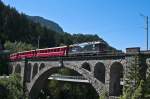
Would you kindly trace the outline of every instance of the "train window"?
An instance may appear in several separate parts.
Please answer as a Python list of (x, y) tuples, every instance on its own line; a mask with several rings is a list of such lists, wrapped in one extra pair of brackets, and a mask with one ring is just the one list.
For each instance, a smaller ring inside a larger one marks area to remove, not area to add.
[(43, 50), (43, 53), (45, 53), (45, 50)]
[(63, 48), (59, 49), (62, 51), (65, 49)]
[(57, 52), (59, 50), (57, 49), (53, 49), (54, 52)]
[(64, 51), (64, 48), (61, 48), (61, 51)]

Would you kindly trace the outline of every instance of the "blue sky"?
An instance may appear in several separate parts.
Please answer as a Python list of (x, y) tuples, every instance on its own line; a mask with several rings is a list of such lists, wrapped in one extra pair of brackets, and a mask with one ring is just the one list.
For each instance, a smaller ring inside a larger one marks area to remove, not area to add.
[(146, 33), (144, 29), (144, 17), (140, 16), (140, 12), (141, 13), (146, 16), (150, 16), (150, 0), (1, 0), (6, 4), (16, 8), (19, 12), (22, 12), (29, 15), (36, 16), (41, 16), (47, 19), (54, 21), (60, 25), (64, 30), (65, 32), (72, 33), (96, 34), (97, 34), (111, 45), (116, 48), (124, 50), (128, 47), (141, 47), (141, 49), (146, 49)]

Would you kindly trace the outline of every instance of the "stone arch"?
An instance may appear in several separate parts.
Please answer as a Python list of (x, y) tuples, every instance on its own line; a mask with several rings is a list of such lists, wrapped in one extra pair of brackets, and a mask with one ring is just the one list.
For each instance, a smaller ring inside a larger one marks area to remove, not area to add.
[(32, 81), (31, 80), (31, 70), (32, 66), (31, 63), (28, 63), (26, 67), (25, 68), (26, 72), (25, 73), (25, 80), (28, 82)]
[(103, 63), (99, 62), (97, 63), (96, 64), (94, 68), (94, 77), (96, 78), (103, 83), (105, 83), (105, 67)]
[(85, 62), (86, 63), (83, 63), (81, 67), (89, 71), (91, 71), (91, 68), (89, 63)]
[(15, 68), (15, 73), (21, 73), (21, 65), (19, 64), (17, 64)]
[(38, 64), (36, 62), (33, 67), (32, 78), (33, 80), (34, 76), (38, 73)]
[[(29, 86), (31, 87), (28, 87), (29, 95), (31, 99), (36, 99), (37, 96), (35, 95), (38, 95), (39, 92), (43, 87), (44, 82), (47, 80), (50, 75), (57, 72), (61, 67), (57, 66), (58, 67), (54, 66), (46, 66), (48, 67), (44, 68), (40, 71), (39, 71), (38, 75), (35, 76), (32, 80), (32, 81)], [(85, 69), (79, 68), (74, 67), (76, 66), (72, 66), (68, 65), (70, 66), (63, 66), (66, 68), (71, 69), (77, 72), (89, 80), (91, 85), (93, 86), (96, 91), (99, 95), (103, 92), (104, 84), (103, 84), (97, 80), (93, 78), (92, 74), (91, 74), (87, 71)]]
[(55, 73), (56, 71), (57, 73), (58, 68), (52, 68), (50, 67), (47, 71), (46, 68), (45, 68), (38, 73), (40, 74), (36, 75), (39, 77), (34, 77), (32, 82), (31, 83), (31, 89), (29, 89), (29, 95), (30, 99), (36, 99), (37, 96), (40, 91), (43, 87), (45, 83), (45, 82), (51, 74)]
[(115, 62), (111, 65), (110, 70), (110, 76), (109, 91), (109, 95), (112, 96), (118, 96), (122, 94), (122, 86), (120, 84), (121, 78), (123, 78), (123, 65), (122, 64), (118, 62)]
[(45, 66), (45, 64), (43, 63), (41, 63), (39, 69), (39, 71), (43, 69)]

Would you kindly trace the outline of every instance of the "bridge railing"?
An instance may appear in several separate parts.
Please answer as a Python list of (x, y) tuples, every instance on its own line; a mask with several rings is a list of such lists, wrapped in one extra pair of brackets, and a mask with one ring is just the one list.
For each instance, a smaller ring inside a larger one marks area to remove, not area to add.
[(146, 54), (150, 54), (150, 50), (145, 50), (147, 51), (142, 51), (139, 53)]

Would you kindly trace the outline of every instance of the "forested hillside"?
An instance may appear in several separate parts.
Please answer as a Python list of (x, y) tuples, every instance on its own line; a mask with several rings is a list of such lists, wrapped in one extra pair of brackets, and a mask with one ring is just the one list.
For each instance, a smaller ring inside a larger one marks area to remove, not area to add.
[(22, 13), (18, 13), (18, 11), (14, 8), (13, 8), (8, 5), (9, 6), (4, 5), (2, 1), (0, 0), (0, 40), (2, 40), (4, 42), (8, 41), (13, 42), (24, 42), (28, 44), (32, 44), (35, 47), (37, 47), (37, 42), (39, 37), (40, 39), (40, 48), (57, 46), (70, 44), (74, 43), (78, 43), (88, 41), (101, 41), (105, 42), (104, 40), (100, 38), (96, 35), (90, 35), (76, 34), (70, 35), (72, 34), (61, 32), (63, 33), (56, 32), (52, 30), (51, 29), (44, 26), (39, 23), (36, 23), (28, 19), (26, 15)]
[(36, 23), (39, 23), (43, 26), (47, 27), (47, 28), (60, 33), (63, 32), (63, 29), (56, 23), (50, 20), (48, 20), (42, 17), (38, 16), (31, 16), (27, 15), (27, 18)]

